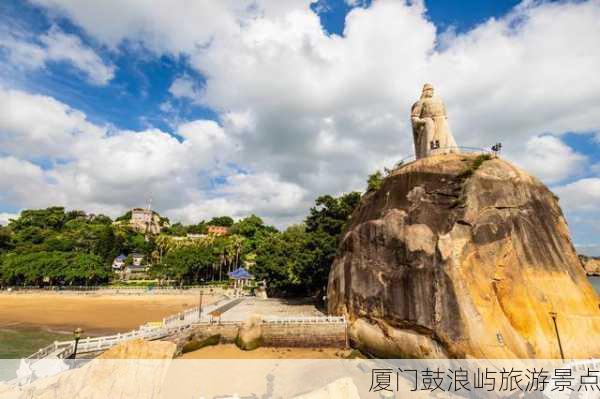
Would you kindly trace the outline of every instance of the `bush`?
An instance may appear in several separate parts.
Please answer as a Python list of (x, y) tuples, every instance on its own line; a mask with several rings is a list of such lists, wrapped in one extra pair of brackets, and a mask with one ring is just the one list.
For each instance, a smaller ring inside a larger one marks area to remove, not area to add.
[(466, 179), (472, 176), (479, 167), (486, 161), (491, 159), (492, 158), (490, 154), (482, 154), (478, 156), (477, 156), (469, 166), (462, 172), (457, 176), (461, 179)]
[(193, 338), (185, 344), (182, 348), (182, 353), (186, 353), (198, 350), (204, 347), (218, 345), (221, 339), (221, 334), (215, 334), (201, 340), (197, 340)]

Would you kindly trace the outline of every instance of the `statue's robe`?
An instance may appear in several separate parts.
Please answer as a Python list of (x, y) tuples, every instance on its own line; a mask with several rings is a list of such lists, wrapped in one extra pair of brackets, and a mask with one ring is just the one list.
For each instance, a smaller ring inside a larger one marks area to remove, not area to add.
[(421, 99), (413, 105), (411, 112), (411, 116), (413, 123), (413, 135), (415, 147), (415, 153), (417, 159), (436, 154), (456, 153), (460, 152), (447, 122), (447, 117), (445, 107), (441, 99), (434, 97), (427, 97)]

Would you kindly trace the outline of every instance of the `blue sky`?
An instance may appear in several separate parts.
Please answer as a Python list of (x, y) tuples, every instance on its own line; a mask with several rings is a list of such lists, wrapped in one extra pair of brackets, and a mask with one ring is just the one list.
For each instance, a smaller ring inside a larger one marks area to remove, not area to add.
[[(218, 120), (218, 114), (209, 108), (191, 104), (189, 100), (177, 101), (176, 115), (168, 115), (159, 108), (169, 97), (168, 89), (175, 78), (183, 74), (193, 75), (201, 86), (203, 82), (202, 75), (189, 68), (185, 57), (169, 56), (153, 57), (122, 45), (118, 51), (107, 51), (67, 18), (49, 19), (47, 10), (25, 2), (14, 0), (7, 0), (0, 5), (2, 24), (14, 24), (34, 34), (42, 34), (54, 25), (59, 26), (63, 32), (79, 36), (86, 45), (91, 46), (103, 57), (116, 66), (116, 75), (107, 86), (91, 86), (78, 71), (65, 62), (50, 63), (45, 69), (16, 75), (13, 70), (8, 78), (16, 80), (19, 86), (40, 93), (46, 94), (85, 112), (91, 120), (110, 123), (125, 129), (142, 129), (150, 125), (169, 131), (173, 129), (166, 120), (174, 117), (186, 119), (208, 118)], [(441, 30), (452, 28), (459, 32), (463, 32), (492, 17), (501, 17), (519, 2), (510, 0), (494, 1), (465, 0), (459, 3), (446, 1), (427, 1), (427, 17)], [(323, 29), (329, 34), (343, 35), (346, 14), (353, 8), (343, 0), (322, 0), (312, 4), (311, 8), (318, 13)], [(367, 8), (371, 1), (364, 1), (359, 4)]]
[[(600, 255), (598, 194), (600, 159), (597, 111), (600, 103), (594, 83), (577, 86), (596, 77), (599, 55), (594, 19), (599, 7), (595, 2), (444, 1), (417, 2), (320, 0), (283, 4), (266, 0), (194, 4), (189, 10), (175, 2), (159, 2), (151, 9), (134, 1), (93, 3), (88, 6), (62, 0), (7, 1), (0, 3), (0, 90), (12, 91), (4, 105), (25, 111), (0, 129), (0, 158), (20, 173), (5, 173), (6, 192), (0, 196), (0, 212), (6, 216), (26, 207), (49, 205), (56, 202), (114, 215), (153, 196), (160, 211), (188, 222), (226, 212), (238, 217), (254, 211), (281, 227), (300, 220), (316, 195), (362, 189), (366, 175), (411, 153), (406, 112), (424, 80), (435, 82), (448, 106), (453, 129), (460, 143), (482, 147), (503, 140), (507, 158), (538, 176), (560, 195), (577, 245)], [(13, 185), (25, 178), (29, 188), (46, 194), (30, 200)], [(482, 94), (490, 97), (484, 101), (472, 101)]]

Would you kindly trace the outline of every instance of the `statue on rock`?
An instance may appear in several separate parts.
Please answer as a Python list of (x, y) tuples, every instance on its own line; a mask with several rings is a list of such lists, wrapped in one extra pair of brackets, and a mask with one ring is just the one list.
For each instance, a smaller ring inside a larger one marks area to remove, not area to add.
[(421, 97), (412, 107), (411, 112), (411, 117), (416, 158), (418, 159), (426, 157), (430, 155), (439, 154), (458, 153), (459, 151), (456, 144), (447, 122), (447, 116), (444, 104), (439, 97), (434, 97), (434, 90), (432, 84), (424, 84)]

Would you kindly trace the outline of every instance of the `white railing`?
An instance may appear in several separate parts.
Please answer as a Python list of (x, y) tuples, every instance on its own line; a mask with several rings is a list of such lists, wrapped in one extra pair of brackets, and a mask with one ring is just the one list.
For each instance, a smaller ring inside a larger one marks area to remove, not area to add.
[(294, 316), (288, 317), (268, 316), (264, 316), (261, 321), (265, 324), (345, 324), (346, 320), (344, 316)]
[[(237, 299), (225, 297), (214, 303), (203, 307), (201, 316), (198, 307), (190, 308), (172, 316), (164, 318), (159, 326), (153, 326), (149, 324), (143, 325), (138, 329), (125, 333), (120, 333), (107, 336), (82, 338), (78, 343), (77, 353), (99, 352), (113, 347), (120, 343), (137, 338), (148, 340), (156, 340), (198, 325), (207, 325), (214, 324), (208, 314), (214, 310), (220, 308)], [(347, 319), (343, 316), (293, 316), (289, 317), (271, 316), (265, 316), (261, 319), (263, 324), (345, 324)], [(72, 356), (75, 348), (75, 341), (57, 341), (42, 348), (25, 359), (33, 361), (46, 358), (56, 358), (63, 359)], [(222, 325), (239, 324), (241, 321), (220, 321), (216, 322)]]
[(209, 321), (208, 314), (219, 307), (223, 306), (227, 303), (236, 300), (226, 297), (202, 308), (202, 318), (199, 314), (199, 308), (197, 307), (190, 308), (174, 315), (162, 319), (162, 325), (166, 327), (176, 327), (204, 321), (204, 320)]
[[(89, 337), (81, 339), (78, 344), (77, 349), (77, 353), (84, 353), (102, 351), (110, 348), (122, 342), (137, 338), (152, 340), (160, 339), (179, 331), (189, 328), (194, 324), (200, 322), (210, 322), (206, 314), (232, 300), (226, 297), (216, 302), (207, 306), (202, 309), (202, 318), (199, 317), (199, 311), (198, 307), (191, 308), (172, 316), (163, 319), (161, 325), (157, 327), (150, 326), (146, 324), (135, 330), (125, 333), (120, 333), (113, 335), (97, 337)], [(70, 357), (74, 353), (75, 341), (55, 341), (54, 343), (42, 348), (25, 359), (31, 360), (37, 360), (49, 357), (62, 359)]]
[[(139, 327), (140, 329), (108, 336), (94, 337), (88, 337), (80, 340), (77, 346), (77, 353), (85, 353), (101, 351), (111, 348), (118, 344), (132, 339), (139, 338), (147, 340), (154, 340), (163, 338), (177, 332), (182, 331), (192, 326), (191, 325), (167, 328), (163, 327), (158, 327), (154, 328), (146, 326)], [(28, 360), (37, 360), (49, 357), (62, 359), (70, 357), (73, 353), (75, 348), (75, 341), (57, 341), (43, 348), (26, 358)]]

